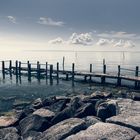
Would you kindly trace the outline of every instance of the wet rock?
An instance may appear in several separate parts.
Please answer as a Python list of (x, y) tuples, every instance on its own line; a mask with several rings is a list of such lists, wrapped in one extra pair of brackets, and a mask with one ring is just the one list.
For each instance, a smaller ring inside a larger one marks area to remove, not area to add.
[(18, 130), (16, 128), (12, 127), (10, 127), (6, 128), (0, 129), (0, 140), (21, 140), (20, 136), (18, 134)]
[(86, 127), (88, 128), (90, 126), (95, 124), (99, 122), (101, 122), (100, 118), (98, 118), (94, 116), (88, 116), (82, 119), (86, 122)]
[(140, 101), (140, 93), (132, 92), (131, 97), (132, 95), (132, 99), (136, 101)]
[(40, 98), (36, 99), (35, 102), (34, 100), (32, 104), (33, 108), (38, 109), (42, 107), (43, 107), (42, 99)]
[(69, 136), (78, 132), (81, 130), (85, 129), (86, 127), (85, 128), (85, 124), (84, 120), (76, 118), (70, 118), (72, 119), (68, 119), (61, 122), (51, 127), (42, 133), (43, 134), (35, 139), (38, 140), (60, 140), (64, 139)]
[(92, 103), (85, 103), (87, 104), (83, 104), (80, 108), (77, 109), (75, 114), (74, 117), (81, 118), (92, 115), (95, 115), (95, 111), (94, 107)]
[(96, 124), (91, 126), (85, 130), (84, 131), (80, 131), (80, 132), (74, 135), (69, 136), (69, 137), (65, 139), (67, 140), (131, 140), (137, 135), (139, 134), (135, 131), (129, 128), (121, 126), (114, 124), (107, 123), (103, 123), (99, 122), (101, 123), (96, 123)]
[(0, 128), (12, 126), (19, 120), (14, 116), (1, 116), (0, 119)]
[(47, 98), (42, 101), (43, 106), (49, 106), (55, 103), (57, 100), (55, 96)]
[(28, 131), (27, 133), (23, 135), (23, 140), (33, 140), (38, 136), (42, 134), (41, 132), (33, 131)]
[(140, 140), (140, 134), (138, 135), (133, 139), (136, 140)]
[(55, 113), (47, 109), (41, 108), (33, 112), (34, 115), (38, 115), (47, 119), (48, 120), (52, 119), (55, 115)]
[(121, 114), (110, 118), (106, 120), (107, 122), (117, 124), (131, 128), (140, 133), (140, 115), (134, 116), (133, 114), (130, 116), (125, 115), (127, 114)]
[(108, 98), (112, 97), (112, 93), (110, 92), (103, 92), (97, 91), (91, 94), (91, 96), (92, 99), (101, 99)]
[(28, 131), (36, 131), (41, 132), (47, 129), (50, 125), (50, 124), (47, 120), (40, 116), (36, 115), (31, 115), (21, 120), (19, 123), (20, 130), (22, 135), (26, 134)]
[(107, 117), (108, 118), (114, 116), (118, 114), (118, 108), (117, 101), (113, 100), (111, 100), (100, 104), (97, 110), (97, 117), (101, 118), (104, 122), (105, 121)]

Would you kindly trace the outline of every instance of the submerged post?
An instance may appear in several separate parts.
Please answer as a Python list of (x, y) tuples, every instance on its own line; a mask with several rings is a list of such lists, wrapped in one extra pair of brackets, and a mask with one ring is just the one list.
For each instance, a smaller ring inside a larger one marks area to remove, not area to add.
[(39, 80), (40, 76), (40, 65), (38, 60), (37, 62), (37, 77)]
[(74, 86), (74, 78), (75, 72), (74, 74), (75, 65), (76, 64), (72, 63), (72, 86)]
[(59, 63), (57, 61), (57, 83), (59, 79)]
[(63, 60), (62, 67), (63, 65), (63, 70), (64, 72), (65, 62), (65, 57), (63, 55)]
[(29, 62), (29, 60), (27, 64), (28, 64), (28, 80), (31, 81), (31, 64)]
[(50, 80), (52, 80), (53, 69), (53, 65), (50, 65)]
[(48, 62), (46, 62), (46, 80), (48, 77)]
[(5, 63), (6, 62), (2, 61), (2, 71), (3, 79), (5, 79)]
[(21, 62), (19, 62), (19, 76), (21, 76)]
[(18, 75), (18, 61), (16, 59), (15, 66), (15, 71), (17, 77)]
[(117, 85), (120, 86), (121, 86), (121, 80), (120, 75), (120, 71), (121, 69), (119, 64), (118, 66), (118, 72)]
[(12, 77), (12, 61), (10, 59), (9, 64), (9, 69), (10, 77)]
[(104, 74), (106, 74), (106, 65), (104, 63), (103, 67), (103, 76), (101, 78), (101, 83), (104, 84), (105, 82), (105, 75)]
[[(90, 74), (92, 71), (92, 64), (90, 64)], [(92, 80), (92, 76), (90, 76), (90, 82)]]
[[(135, 76), (138, 77), (139, 73), (138, 75), (139, 71), (139, 67), (137, 66), (136, 65)], [(139, 87), (138, 86), (138, 81), (135, 81), (135, 88)]]

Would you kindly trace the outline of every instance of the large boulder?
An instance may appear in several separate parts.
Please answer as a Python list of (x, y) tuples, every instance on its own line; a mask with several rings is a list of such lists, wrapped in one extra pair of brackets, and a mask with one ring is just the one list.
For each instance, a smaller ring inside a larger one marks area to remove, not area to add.
[(81, 119), (77, 118), (72, 118), (65, 120), (51, 127), (42, 133), (43, 134), (39, 136), (34, 140), (60, 140), (64, 139), (69, 136), (78, 132), (86, 128), (85, 123), (85, 121)]
[(136, 140), (140, 140), (140, 134), (138, 135), (133, 139)]
[(55, 115), (55, 113), (47, 109), (41, 108), (33, 112), (34, 115), (38, 115), (47, 119), (47, 120), (51, 120)]
[(96, 123), (96, 124), (91, 126), (85, 130), (84, 131), (80, 131), (80, 132), (74, 135), (69, 136), (69, 137), (65, 139), (67, 140), (131, 140), (137, 135), (139, 134), (135, 131), (129, 128), (121, 126), (114, 124), (107, 123), (103, 123), (99, 122), (101, 123)]
[(50, 125), (50, 123), (44, 118), (40, 116), (36, 115), (31, 115), (21, 120), (19, 123), (20, 130), (22, 135), (26, 134), (28, 131), (36, 131), (41, 132), (47, 129)]
[(38, 109), (42, 107), (43, 107), (43, 102), (41, 98), (37, 98), (35, 101), (34, 100), (32, 104), (33, 108)]
[(105, 121), (107, 117), (108, 118), (114, 116), (118, 114), (118, 108), (117, 101), (113, 100), (109, 100), (109, 101), (104, 102), (99, 105), (97, 109), (97, 117), (101, 118), (104, 122)]
[(21, 140), (20, 136), (18, 134), (18, 130), (16, 128), (12, 127), (10, 127), (6, 128), (0, 129), (0, 140)]
[(131, 128), (140, 133), (140, 102), (138, 101), (134, 101), (130, 99), (119, 99), (117, 100), (119, 109), (119, 115), (115, 116), (112, 117), (107, 119), (106, 121), (110, 123), (114, 123), (117, 124)]

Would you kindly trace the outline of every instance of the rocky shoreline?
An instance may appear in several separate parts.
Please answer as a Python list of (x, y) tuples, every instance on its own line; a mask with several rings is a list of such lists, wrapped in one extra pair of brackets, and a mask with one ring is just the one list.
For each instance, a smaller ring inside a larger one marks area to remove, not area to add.
[(23, 109), (21, 110), (16, 110), (12, 113), (4, 116), (0, 116), (0, 140), (64, 140), (62, 139), (71, 140), (140, 140), (140, 94), (135, 92), (132, 94), (131, 99), (123, 98), (113, 98), (112, 92), (95, 92), (90, 95), (82, 95), (70, 97), (62, 96), (49, 97), (44, 99), (38, 98)]

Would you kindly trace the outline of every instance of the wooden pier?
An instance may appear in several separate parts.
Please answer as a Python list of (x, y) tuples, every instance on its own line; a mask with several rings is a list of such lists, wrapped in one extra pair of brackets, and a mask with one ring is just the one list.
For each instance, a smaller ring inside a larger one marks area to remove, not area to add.
[[(12, 75), (16, 75), (17, 78), (23, 76), (21, 75), (26, 75), (28, 76), (28, 80), (31, 81), (31, 77), (34, 76), (36, 76), (38, 80), (39, 79), (42, 77), (46, 77), (46, 79), (50, 79), (51, 80), (54, 78), (56, 78), (59, 83), (60, 76), (61, 77), (65, 78), (65, 80), (71, 80), (72, 82), (73, 87), (77, 77), (80, 76), (81, 80), (83, 79), (83, 81), (88, 82), (94, 82), (94, 78), (100, 78), (100, 83), (103, 84), (107, 84), (106, 79), (115, 79), (116, 81), (115, 85), (116, 84), (118, 86), (122, 86), (122, 80), (132, 81), (134, 82), (134, 86), (136, 89), (140, 89), (140, 84), (139, 67), (137, 66), (136, 65), (135, 69), (130, 69), (122, 68), (119, 64), (118, 67), (117, 72), (107, 73), (107, 65), (105, 64), (105, 60), (103, 60), (103, 71), (100, 73), (94, 72), (93, 69), (93, 64), (90, 64), (89, 67), (89, 71), (76, 71), (75, 69), (75, 65), (73, 62), (72, 65), (71, 70), (66, 70), (66, 68), (64, 68), (64, 61), (63, 64), (62, 70), (60, 69), (58, 61), (56, 64), (56, 68), (54, 70), (54, 67), (51, 63), (50, 65), (47, 61), (45, 64), (41, 64), (38, 60), (36, 63), (31, 63), (28, 61), (25, 63), (19, 62), (21, 61), (16, 61), (14, 62), (10, 60), (6, 60), (8, 61), (0, 61), (1, 63), (1, 70), (3, 78), (4, 79), (5, 79), (5, 75), (8, 74), (12, 77)], [(122, 71), (130, 71), (135, 73), (135, 75), (130, 75), (130, 76), (122, 74)]]

